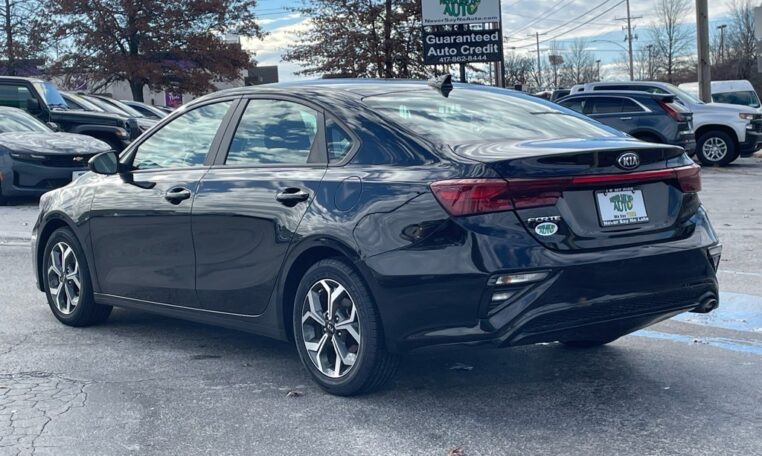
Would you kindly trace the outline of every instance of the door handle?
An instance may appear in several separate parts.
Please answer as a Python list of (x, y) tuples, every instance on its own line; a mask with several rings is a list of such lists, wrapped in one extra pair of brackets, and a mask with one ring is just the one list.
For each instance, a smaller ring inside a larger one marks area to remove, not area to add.
[(632, 117), (621, 117), (618, 119), (623, 120), (632, 120)]
[(181, 187), (176, 187), (171, 189), (166, 192), (164, 198), (168, 201), (173, 204), (178, 204), (182, 201), (190, 198), (193, 195), (189, 189)]
[(287, 206), (292, 206), (304, 201), (308, 200), (310, 196), (307, 192), (300, 188), (290, 187), (292, 188), (287, 188), (280, 192), (276, 196), (276, 200)]

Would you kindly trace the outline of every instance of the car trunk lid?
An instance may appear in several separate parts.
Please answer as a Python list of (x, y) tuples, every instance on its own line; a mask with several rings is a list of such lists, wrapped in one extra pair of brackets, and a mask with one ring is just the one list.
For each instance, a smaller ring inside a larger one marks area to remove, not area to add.
[[(610, 139), (566, 139), (560, 140), (483, 142), (451, 146), (458, 156), (485, 163), (503, 178), (498, 180), (484, 179), (482, 185), (489, 185), (471, 193), (482, 200), (478, 205), (464, 204), (466, 200), (456, 187), (435, 183), (432, 187), (440, 202), (448, 198), (461, 206), (450, 206), (450, 211), (460, 211), (460, 215), (501, 210), (514, 210), (530, 234), (547, 247), (558, 250), (582, 250), (610, 248), (633, 244), (677, 239), (689, 235), (693, 228), (690, 218), (700, 206), (696, 192), (700, 189), (699, 168), (688, 159), (679, 147), (656, 145), (623, 138)], [(448, 209), (447, 201), (442, 204)]]

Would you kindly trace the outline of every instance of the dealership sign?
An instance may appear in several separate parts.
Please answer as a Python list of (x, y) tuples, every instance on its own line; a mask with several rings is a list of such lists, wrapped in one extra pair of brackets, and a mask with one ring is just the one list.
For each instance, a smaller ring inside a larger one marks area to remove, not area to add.
[(500, 0), (422, 0), (422, 26), (428, 26), (496, 22), (500, 22)]
[(449, 31), (423, 32), (424, 50), (424, 63), (428, 65), (500, 61), (502, 54), (502, 42), (499, 30), (482, 30), (478, 31)]

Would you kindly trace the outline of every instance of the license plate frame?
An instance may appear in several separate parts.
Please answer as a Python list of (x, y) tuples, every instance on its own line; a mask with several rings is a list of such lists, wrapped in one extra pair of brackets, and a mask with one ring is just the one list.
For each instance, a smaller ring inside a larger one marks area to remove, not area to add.
[[(635, 187), (623, 187), (595, 191), (595, 198), (596, 204), (598, 211), (598, 217), (600, 225), (605, 228), (636, 225), (650, 222), (642, 190)], [(617, 200), (613, 200), (616, 196), (620, 196)]]

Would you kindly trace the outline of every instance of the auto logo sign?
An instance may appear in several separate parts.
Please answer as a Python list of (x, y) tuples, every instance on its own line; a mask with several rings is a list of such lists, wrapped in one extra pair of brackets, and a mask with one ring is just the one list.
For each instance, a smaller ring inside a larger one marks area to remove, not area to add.
[(500, 0), (422, 0), (422, 26), (428, 26), (494, 22), (500, 22)]
[(550, 236), (556, 234), (558, 230), (557, 224), (550, 222), (545, 222), (540, 224), (535, 227), (535, 231), (538, 235), (543, 236)]
[(620, 155), (617, 159), (617, 166), (623, 169), (627, 170), (631, 170), (637, 168), (640, 164), (640, 159), (638, 154), (632, 152), (628, 152)]

